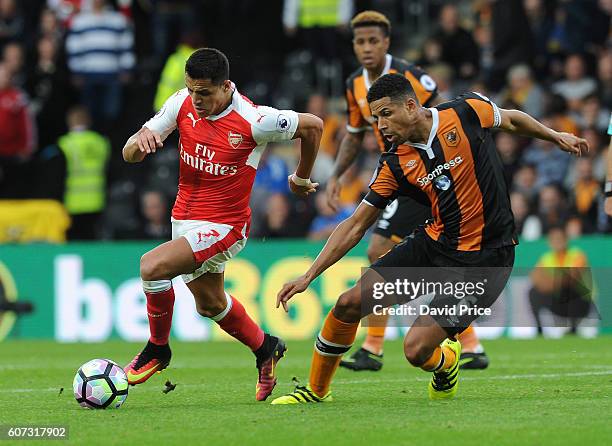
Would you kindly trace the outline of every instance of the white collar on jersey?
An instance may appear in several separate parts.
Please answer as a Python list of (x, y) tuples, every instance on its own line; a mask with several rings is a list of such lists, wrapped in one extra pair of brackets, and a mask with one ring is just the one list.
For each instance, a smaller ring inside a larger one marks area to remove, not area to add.
[(215, 121), (222, 118), (226, 116), (234, 110), (239, 97), (239, 94), (235, 85), (232, 81), (231, 84), (231, 88), (233, 89), (232, 96), (232, 100), (226, 109), (225, 109), (220, 113), (216, 115), (210, 115), (204, 118), (211, 121)]
[(433, 151), (431, 147), (433, 141), (436, 135), (439, 125), (439, 117), (438, 110), (432, 107), (427, 109), (432, 113), (432, 127), (429, 135), (427, 144), (409, 142), (408, 140), (405, 144), (412, 146), (418, 149), (426, 151), (428, 155), (429, 159), (433, 159), (435, 156)]
[[(382, 73), (381, 72), (381, 76), (389, 73), (392, 61), (392, 57), (390, 54), (386, 54), (385, 59), (386, 57), (386, 61), (385, 66)], [(365, 87), (366, 85), (366, 90), (370, 90), (371, 84), (369, 78), (368, 71), (364, 68), (363, 67), (362, 73), (364, 77)]]

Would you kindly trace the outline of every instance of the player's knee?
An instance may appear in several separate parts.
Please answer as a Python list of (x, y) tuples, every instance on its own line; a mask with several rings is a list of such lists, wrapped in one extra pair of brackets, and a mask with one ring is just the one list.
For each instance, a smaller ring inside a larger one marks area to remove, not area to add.
[(143, 281), (152, 281), (168, 279), (170, 278), (166, 276), (166, 269), (163, 262), (159, 259), (149, 253), (145, 253), (141, 258), (140, 263), (140, 276)]
[(344, 322), (356, 322), (360, 320), (361, 316), (361, 297), (358, 289), (355, 287), (342, 293), (335, 305), (334, 315)]
[(432, 352), (430, 350), (425, 344), (418, 341), (409, 340), (407, 336), (404, 341), (404, 353), (406, 358), (410, 364), (416, 367), (419, 367), (423, 365), (431, 355)]
[(140, 260), (140, 276), (143, 281), (153, 281), (158, 279), (155, 276), (155, 265), (153, 260), (148, 253), (142, 256)]

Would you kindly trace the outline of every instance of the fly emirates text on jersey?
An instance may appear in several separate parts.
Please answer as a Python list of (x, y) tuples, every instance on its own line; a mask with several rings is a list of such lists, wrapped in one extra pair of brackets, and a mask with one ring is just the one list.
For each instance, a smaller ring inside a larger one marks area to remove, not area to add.
[(180, 145), (180, 157), (185, 163), (198, 170), (214, 175), (235, 175), (238, 169), (237, 166), (227, 166), (214, 161), (215, 151), (210, 149), (206, 146), (198, 143), (195, 146), (195, 155), (189, 154), (184, 148), (182, 142)]

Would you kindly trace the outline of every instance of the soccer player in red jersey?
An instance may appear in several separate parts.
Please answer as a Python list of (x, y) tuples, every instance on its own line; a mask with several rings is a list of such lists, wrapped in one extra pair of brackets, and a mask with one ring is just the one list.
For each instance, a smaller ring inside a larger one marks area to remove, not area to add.
[(174, 295), (171, 279), (180, 274), (194, 296), (198, 313), (213, 320), (226, 332), (247, 346), (254, 352), (259, 373), (256, 389), (256, 400), (266, 400), (276, 384), (275, 366), (286, 350), (283, 340), (266, 333), (251, 319), (237, 298), (224, 291), (224, 264), (244, 248), (249, 232), (250, 215), (249, 198), (259, 160), (267, 143), (301, 138), (301, 155), (295, 173), (289, 177), (290, 190), (301, 197), (316, 191), (316, 184), (309, 179), (320, 141), (323, 125), (321, 119), (313, 115), (255, 105), (239, 93), (229, 78), (229, 64), (225, 55), (216, 49), (203, 48), (195, 51), (185, 64), (185, 88), (172, 95), (155, 116), (127, 141), (123, 149), (123, 156), (126, 162), (139, 162), (163, 147), (163, 140), (177, 128), (180, 135), (180, 174), (177, 197), (172, 212), (172, 240), (161, 245), (143, 255), (140, 262), (140, 273), (147, 302), (147, 309), (151, 336), (146, 346), (125, 369), (130, 385), (140, 384), (170, 364), (171, 352), (168, 342), (173, 313)]

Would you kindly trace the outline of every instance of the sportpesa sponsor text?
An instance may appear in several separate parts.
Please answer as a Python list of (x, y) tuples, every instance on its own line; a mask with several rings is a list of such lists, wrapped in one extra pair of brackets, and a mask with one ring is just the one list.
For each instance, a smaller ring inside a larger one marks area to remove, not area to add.
[(417, 178), (417, 181), (420, 186), (425, 186), (438, 177), (445, 170), (449, 170), (454, 167), (462, 163), (464, 159), (460, 156), (456, 156), (456, 157), (443, 164), (436, 166), (427, 176)]

